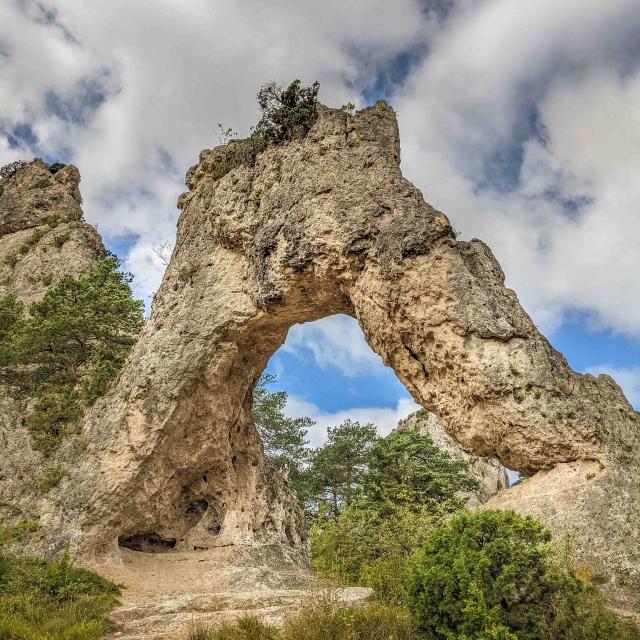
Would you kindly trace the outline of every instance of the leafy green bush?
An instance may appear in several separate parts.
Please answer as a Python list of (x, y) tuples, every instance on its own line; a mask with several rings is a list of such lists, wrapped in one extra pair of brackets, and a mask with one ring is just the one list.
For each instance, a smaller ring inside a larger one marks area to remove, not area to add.
[[(286, 87), (273, 83), (266, 84), (257, 92), (261, 118), (248, 138), (237, 140), (230, 140), (219, 152), (219, 158), (213, 170), (213, 179), (218, 180), (234, 168), (243, 165), (254, 166), (257, 156), (271, 144), (278, 144), (287, 140), (304, 137), (317, 118), (317, 98), (319, 90), (319, 83), (315, 82), (309, 87), (302, 87), (300, 80), (296, 80)], [(233, 133), (232, 129), (225, 129), (219, 124), (219, 128), (222, 133), (222, 141), (226, 142)]]
[(107, 615), (117, 602), (119, 591), (118, 587), (90, 571), (74, 567), (65, 553), (57, 560), (47, 562), (36, 558), (7, 556), (0, 553), (0, 640), (97, 640), (108, 627)]
[(376, 603), (372, 603), (357, 607), (349, 607), (342, 604), (329, 602), (319, 602), (308, 607), (299, 614), (286, 622), (281, 630), (265, 624), (252, 616), (245, 616), (234, 622), (223, 623), (215, 628), (196, 626), (190, 632), (188, 640), (410, 640), (416, 638), (410, 618), (404, 611)]
[(251, 615), (245, 615), (233, 621), (226, 621), (214, 628), (201, 625), (196, 625), (189, 631), (188, 640), (281, 640), (280, 632), (273, 626), (263, 623), (257, 618)]
[(119, 261), (111, 256), (100, 261), (91, 272), (76, 277), (66, 276), (47, 292), (41, 301), (30, 305), (28, 315), (24, 313), (24, 308), (12, 295), (0, 300), (0, 379), (18, 394), (35, 400), (27, 419), (35, 447), (48, 454), (68, 435), (74, 432), (81, 413), (104, 393), (121, 368), (142, 327), (142, 302), (133, 300), (130, 287), (131, 275), (118, 271)]
[(406, 586), (405, 563), (413, 551), (422, 544), (433, 527), (438, 525), (442, 513), (449, 509), (455, 509), (460, 503), (449, 503), (438, 510), (428, 507), (410, 508), (405, 505), (398, 506), (389, 504), (382, 506), (364, 499), (359, 499), (349, 507), (345, 508), (337, 518), (324, 519), (322, 515), (315, 520), (311, 529), (311, 547), (312, 567), (318, 573), (343, 583), (372, 587), (380, 600), (393, 604), (404, 604), (406, 600)]
[[(442, 523), (429, 534), (424, 545), (410, 560), (408, 568), (409, 607), (419, 626), (428, 638), (448, 640), (452, 638), (470, 640), (562, 640), (607, 638), (613, 640), (640, 638), (638, 629), (607, 611), (594, 587), (582, 583), (555, 562), (550, 533), (536, 520), (512, 512), (494, 511), (480, 511), (472, 513), (463, 512)], [(606, 635), (598, 635), (605, 628)]]
[(59, 483), (65, 474), (64, 468), (59, 466), (53, 466), (45, 469), (38, 479), (37, 484), (38, 488), (44, 493), (46, 493), (59, 484)]
[(262, 116), (255, 130), (269, 143), (277, 143), (299, 137), (304, 137), (317, 118), (317, 100), (320, 84), (316, 81), (309, 87), (301, 87), (301, 81), (296, 78), (287, 88), (272, 82), (265, 85), (258, 91), (258, 102)]
[[(404, 604), (407, 597), (405, 569), (406, 560), (425, 540), (432, 528), (440, 523), (442, 518), (463, 506), (463, 501), (455, 494), (477, 487), (477, 481), (470, 477), (465, 463), (454, 459), (436, 446), (429, 437), (410, 431), (392, 433), (385, 438), (368, 440), (369, 446), (356, 462), (365, 463), (349, 476), (355, 479), (359, 487), (355, 501), (342, 508), (335, 518), (335, 508), (324, 507), (312, 526), (311, 545), (312, 565), (317, 572), (343, 582), (373, 587), (378, 598), (388, 603)], [(340, 469), (349, 457), (339, 449), (329, 456)]]

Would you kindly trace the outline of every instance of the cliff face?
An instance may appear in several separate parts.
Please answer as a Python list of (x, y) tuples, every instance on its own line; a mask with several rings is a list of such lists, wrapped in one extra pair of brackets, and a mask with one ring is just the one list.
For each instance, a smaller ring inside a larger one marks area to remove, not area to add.
[(72, 275), (87, 271), (104, 252), (101, 240), (94, 228), (83, 222), (79, 188), (80, 174), (74, 166), (67, 165), (52, 173), (48, 166), (40, 160), (34, 160), (18, 170), (12, 175), (0, 181), (0, 298), (12, 292), (22, 301), (28, 303), (40, 299), (48, 287), (55, 283), (64, 274)]
[[(304, 559), (306, 534), (300, 513), (284, 481), (268, 463), (250, 417), (251, 391), (270, 356), (281, 345), (290, 326), (341, 312), (357, 318), (371, 347), (391, 366), (419, 404), (436, 414), (447, 433), (472, 454), (497, 458), (503, 465), (535, 477), (489, 501), (526, 512), (534, 508), (525, 488), (535, 489), (535, 513), (557, 533), (573, 532), (579, 560), (595, 564), (611, 596), (622, 608), (640, 609), (636, 594), (640, 588), (638, 456), (639, 418), (611, 378), (576, 374), (540, 334), (504, 282), (503, 272), (487, 246), (480, 241), (458, 242), (446, 217), (426, 204), (420, 192), (401, 176), (398, 127), (393, 109), (380, 102), (353, 115), (321, 107), (318, 120), (305, 138), (266, 149), (253, 167), (241, 166), (216, 180), (222, 149), (205, 150), (187, 175), (188, 192), (181, 197), (176, 249), (154, 302), (151, 317), (115, 386), (86, 416), (83, 433), (87, 448), (76, 456), (74, 467), (49, 496), (40, 548), (54, 551), (68, 541), (77, 557), (116, 552), (118, 545), (150, 551), (193, 550), (228, 545), (283, 545)], [(2, 498), (15, 506), (17, 497)]]
[(506, 469), (497, 459), (478, 456), (468, 452), (453, 438), (446, 433), (435, 414), (422, 410), (412, 414), (398, 423), (396, 430), (414, 431), (422, 435), (427, 436), (441, 449), (447, 452), (455, 459), (461, 460), (468, 465), (470, 475), (479, 482), (479, 488), (473, 492), (464, 495), (468, 506), (473, 507), (483, 504), (501, 490), (510, 487)]
[[(74, 166), (68, 165), (52, 171), (46, 163), (35, 159), (0, 180), (0, 298), (12, 293), (25, 304), (40, 300), (47, 289), (65, 275), (75, 275), (89, 271), (105, 253), (101, 239), (93, 227), (83, 221), (79, 188), (80, 174)], [(23, 425), (27, 403), (14, 400), (0, 386), (0, 502), (0, 520), (15, 521), (37, 520), (43, 523), (58, 506), (38, 488), (38, 481), (46, 468), (60, 464), (74, 465), (77, 457), (70, 442), (59, 453), (58, 460), (44, 460), (40, 453), (33, 450), (29, 433)], [(40, 545), (41, 530), (31, 542), (34, 550), (43, 550)]]

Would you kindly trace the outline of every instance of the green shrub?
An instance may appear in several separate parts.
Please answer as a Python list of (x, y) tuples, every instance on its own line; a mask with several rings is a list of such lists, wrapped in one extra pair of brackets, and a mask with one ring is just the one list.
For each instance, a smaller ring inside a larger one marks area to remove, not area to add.
[(194, 626), (190, 631), (188, 636), (188, 640), (280, 640), (281, 636), (278, 630), (273, 626), (263, 623), (257, 618), (251, 615), (245, 615), (233, 621), (229, 621), (223, 622), (215, 628), (199, 625)]
[(36, 400), (26, 418), (36, 448), (48, 454), (66, 437), (74, 432), (82, 412), (104, 393), (121, 368), (142, 327), (142, 302), (133, 300), (130, 287), (131, 275), (118, 271), (119, 263), (115, 257), (107, 257), (99, 262), (91, 272), (76, 277), (66, 276), (46, 292), (42, 300), (31, 305), (27, 317), (22, 306), (12, 295), (0, 300), (0, 379), (18, 394)]
[(69, 239), (71, 235), (71, 233), (69, 232), (65, 232), (54, 237), (53, 242), (54, 246), (60, 250)]
[(51, 174), (55, 174), (66, 166), (64, 163), (55, 162), (55, 163), (50, 164), (48, 168), (51, 173)]
[(273, 83), (266, 84), (258, 91), (258, 101), (261, 116), (258, 123), (248, 138), (228, 141), (230, 136), (234, 134), (232, 129), (225, 129), (219, 124), (221, 142), (227, 143), (222, 149), (218, 150), (219, 158), (213, 170), (213, 179), (218, 180), (234, 168), (242, 165), (254, 166), (257, 156), (271, 144), (277, 144), (291, 139), (304, 137), (317, 118), (317, 98), (319, 90), (319, 83), (315, 82), (309, 87), (301, 87), (300, 80), (296, 80), (286, 87)]
[(261, 114), (256, 130), (269, 143), (277, 144), (284, 141), (305, 136), (317, 118), (317, 100), (320, 84), (316, 81), (309, 87), (301, 87), (301, 81), (296, 79), (285, 88), (273, 82), (265, 85), (258, 91), (258, 102)]
[(505, 640), (562, 640), (606, 638), (612, 640), (640, 638), (637, 628), (607, 611), (598, 593), (593, 586), (583, 584), (567, 571), (559, 568), (550, 540), (550, 533), (536, 520), (510, 512), (496, 511), (480, 511), (472, 513), (464, 512), (443, 523), (429, 534), (424, 545), (410, 560), (408, 570), (409, 607), (416, 621), (429, 638), (446, 640), (463, 638), (467, 640), (485, 640), (497, 638)]
[(26, 255), (40, 240), (48, 231), (44, 229), (37, 229), (31, 236), (22, 246), (19, 250), (20, 255)]
[(53, 466), (45, 469), (39, 478), (38, 477), (37, 485), (41, 492), (46, 493), (59, 484), (65, 474), (64, 468), (59, 466)]
[(74, 567), (65, 553), (56, 560), (49, 562), (35, 558), (7, 556), (0, 553), (0, 640), (97, 640), (108, 627), (107, 613), (116, 605), (119, 592), (118, 587), (92, 572)]
[(245, 616), (234, 622), (226, 622), (214, 628), (199, 626), (193, 627), (187, 640), (411, 640), (416, 637), (410, 618), (405, 611), (376, 603), (353, 607), (331, 602), (319, 602), (308, 607), (299, 614), (286, 622), (281, 630), (261, 622), (253, 616)]
[(448, 510), (457, 508), (460, 503), (449, 503), (436, 510), (425, 506), (413, 508), (388, 504), (383, 506), (361, 499), (344, 509), (338, 518), (324, 519), (321, 514), (314, 522), (311, 532), (311, 546), (312, 566), (315, 571), (342, 583), (366, 586), (373, 588), (377, 597), (387, 603), (403, 605), (406, 601), (406, 586), (405, 563), (412, 552), (424, 542), (432, 528), (439, 523), (441, 514)]

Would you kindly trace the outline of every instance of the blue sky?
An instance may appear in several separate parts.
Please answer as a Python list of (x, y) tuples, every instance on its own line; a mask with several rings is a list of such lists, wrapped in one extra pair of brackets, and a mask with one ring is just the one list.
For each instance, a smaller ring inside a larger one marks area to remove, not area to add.
[[(0, 164), (33, 156), (73, 162), (81, 169), (85, 215), (135, 275), (135, 293), (149, 302), (165, 268), (152, 249), (173, 243), (177, 213), (174, 202), (183, 188), (183, 175), (203, 147), (215, 146), (218, 121), (245, 134), (256, 119), (255, 92), (266, 80), (320, 80), (322, 101), (336, 106), (350, 101), (362, 106), (384, 97), (396, 108), (402, 135), (402, 171), (423, 191), (426, 200), (447, 214), (463, 239), (478, 237), (489, 243), (526, 310), (577, 371), (612, 373), (637, 408), (640, 404), (640, 253), (635, 248), (640, 231), (640, 112), (640, 14), (636, 0), (585, 3), (581, 0), (379, 0), (317, 2), (204, 0), (75, 1), (71, 0), (8, 0), (0, 5)], [(291, 414), (309, 413), (319, 421), (318, 441), (327, 425), (349, 416), (376, 421), (384, 432), (415, 406), (396, 378), (367, 347), (355, 322), (335, 317), (293, 329), (268, 366), (290, 396)]]

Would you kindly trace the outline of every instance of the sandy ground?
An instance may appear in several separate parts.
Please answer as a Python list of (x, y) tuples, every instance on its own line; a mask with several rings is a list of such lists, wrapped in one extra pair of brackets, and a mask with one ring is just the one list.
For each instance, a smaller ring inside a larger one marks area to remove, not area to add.
[(98, 564), (95, 568), (108, 578), (124, 587), (121, 604), (111, 615), (117, 629), (107, 637), (111, 640), (179, 640), (187, 637), (189, 628), (196, 624), (212, 624), (250, 612), (269, 623), (277, 624), (316, 598), (330, 598), (353, 604), (366, 600), (372, 594), (368, 588), (338, 588), (319, 583), (290, 557), (282, 547), (227, 547), (197, 552), (142, 553), (121, 549), (118, 555)]

